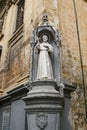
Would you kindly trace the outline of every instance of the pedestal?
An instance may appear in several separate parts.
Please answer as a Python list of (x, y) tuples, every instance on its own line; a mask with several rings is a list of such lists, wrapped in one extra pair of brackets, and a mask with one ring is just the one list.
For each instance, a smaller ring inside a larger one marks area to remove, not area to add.
[(55, 81), (36, 81), (31, 83), (32, 89), (28, 94), (27, 97), (24, 98), (24, 100), (26, 104), (25, 111), (26, 109), (27, 114), (28, 126), (28, 130), (60, 130), (60, 117), (62, 109), (62, 107), (64, 103), (64, 99), (55, 88), (56, 88), (57, 85)]

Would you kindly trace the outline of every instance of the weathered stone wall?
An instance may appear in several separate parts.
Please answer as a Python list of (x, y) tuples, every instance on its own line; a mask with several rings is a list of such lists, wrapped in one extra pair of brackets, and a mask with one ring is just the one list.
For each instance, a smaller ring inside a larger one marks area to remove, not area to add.
[(8, 13), (5, 14), (4, 23), (3, 28), (3, 32), (4, 36), (1, 40), (0, 42), (0, 46), (1, 44), (3, 48), (2, 49), (1, 59), (0, 64), (0, 73), (1, 71), (0, 76), (1, 76), (0, 89), (4, 89), (6, 85), (7, 70), (8, 56), (8, 41), (11, 37), (14, 30), (15, 22), (15, 12), (16, 14), (15, 6), (13, 5), (9, 8)]
[[(76, 29), (75, 14), (73, 4), (73, 0), (65, 1), (67, 0), (59, 0), (59, 9), (58, 7), (59, 13), (59, 23), (61, 32), (62, 42), (62, 50), (63, 70), (63, 74), (64, 78), (69, 79), (69, 81), (74, 82), (81, 82), (81, 69), (80, 64), (79, 47), (78, 42)], [(85, 16), (87, 12), (87, 10), (84, 6), (84, 0), (79, 0), (81, 1), (76, 1), (76, 5), (78, 18), (79, 27), (80, 35), (81, 45), (82, 55), (84, 70), (85, 73), (86, 71), (87, 64), (86, 61), (87, 52), (86, 49), (86, 38), (87, 40), (86, 34), (87, 36), (86, 24), (87, 20)], [(87, 4), (86, 2), (85, 4)]]
[[(74, 92), (72, 100), (72, 111), (73, 125), (73, 129), (75, 130), (77, 126), (79, 130), (80, 129), (85, 130), (87, 127), (85, 121), (85, 111), (84, 96), (82, 84), (82, 74), (80, 57), (78, 40), (76, 26), (75, 15), (73, 3), (73, 0), (59, 0), (58, 5), (59, 22), (59, 26), (61, 34), (61, 42), (62, 46), (61, 50), (62, 54), (62, 64), (63, 74), (63, 78), (72, 83), (74, 83), (77, 85), (77, 89), (76, 92)], [(87, 11), (87, 2), (86, 2), (83, 0), (76, 0), (76, 7), (78, 20), (78, 24), (80, 36), (81, 48), (83, 64), (85, 85), (87, 86), (87, 82), (86, 78), (87, 72), (87, 59), (86, 61), (87, 53), (86, 43), (87, 41), (87, 29), (86, 25), (87, 21), (86, 17)], [(76, 122), (76, 127), (75, 125)]]
[[(24, 27), (19, 28), (17, 32), (13, 32), (15, 31), (16, 24), (17, 12), (18, 9), (16, 4), (12, 4), (8, 11), (7, 12), (4, 24), (3, 29), (4, 36), (2, 40), (1, 38), (0, 45), (4, 46), (3, 47), (2, 54), (0, 64), (1, 69), (0, 70), (1, 71), (0, 76), (0, 90), (2, 93), (2, 89), (4, 89), (4, 91), (3, 95), (6, 94), (7, 91), (13, 88), (18, 86), (23, 83), (29, 80), (29, 76), (30, 56), (30, 44), (31, 40), (32, 32), (33, 27), (37, 27), (35, 26), (41, 23), (40, 22), (42, 19), (43, 13), (45, 9), (45, 5), (43, 0), (40, 0), (38, 3), (37, 0), (29, 1), (27, 1), (25, 0), (24, 11), (24, 23), (22, 26)], [(23, 37), (22, 35), (23, 32)], [(20, 35), (22, 36), (19, 36)], [(18, 40), (15, 40), (16, 39)]]

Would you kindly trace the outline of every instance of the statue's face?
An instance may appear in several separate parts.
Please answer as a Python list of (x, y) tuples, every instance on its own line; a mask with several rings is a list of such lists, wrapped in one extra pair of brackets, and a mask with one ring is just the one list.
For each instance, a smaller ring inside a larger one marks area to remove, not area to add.
[(48, 39), (47, 35), (43, 35), (42, 40), (43, 38), (43, 40), (45, 43)]

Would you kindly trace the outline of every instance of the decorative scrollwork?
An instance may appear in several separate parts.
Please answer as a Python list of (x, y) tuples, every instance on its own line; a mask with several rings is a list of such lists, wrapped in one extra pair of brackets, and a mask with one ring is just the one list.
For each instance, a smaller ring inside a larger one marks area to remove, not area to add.
[(39, 112), (38, 114), (37, 112), (36, 118), (36, 122), (37, 126), (41, 129), (43, 129), (47, 126), (48, 122), (48, 115), (45, 113), (43, 113)]

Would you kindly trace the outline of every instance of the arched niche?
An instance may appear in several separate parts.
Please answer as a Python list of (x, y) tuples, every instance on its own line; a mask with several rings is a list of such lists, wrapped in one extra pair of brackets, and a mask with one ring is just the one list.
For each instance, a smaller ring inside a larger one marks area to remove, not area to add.
[(61, 64), (60, 49), (60, 38), (59, 31), (58, 29), (54, 29), (51, 25), (48, 24), (44, 25), (46, 24), (42, 24), (42, 25), (37, 27), (35, 31), (34, 29), (32, 35), (31, 54), (31, 63), (30, 67), (31, 65), (30, 70), (30, 81), (34, 81), (38, 79), (36, 79), (37, 75), (38, 60), (38, 56), (39, 54), (36, 50), (36, 46), (38, 43), (38, 39), (41, 43), (42, 42), (41, 39), (42, 35), (46, 34), (49, 38), (48, 41), (53, 47), (53, 53), (51, 54), (50, 55), (52, 65), (53, 73), (53, 81), (54, 79), (57, 83), (61, 84), (60, 83), (62, 79), (61, 72)]

